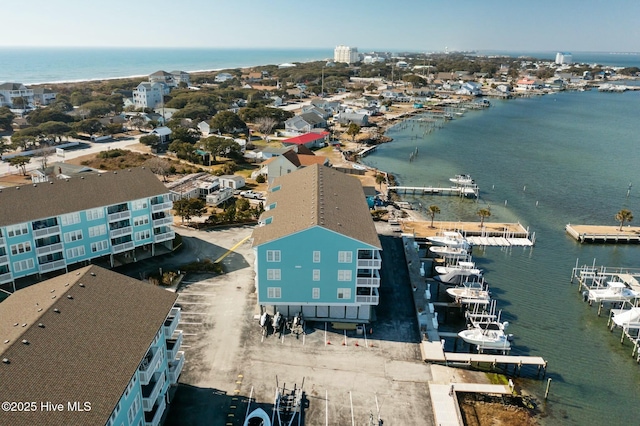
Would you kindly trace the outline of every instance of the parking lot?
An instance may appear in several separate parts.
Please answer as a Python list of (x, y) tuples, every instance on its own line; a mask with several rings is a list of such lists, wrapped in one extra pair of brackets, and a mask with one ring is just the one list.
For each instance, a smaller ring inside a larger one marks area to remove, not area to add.
[[(366, 327), (365, 332), (333, 330), (330, 323), (318, 322), (305, 324), (304, 333), (295, 333), (290, 330), (265, 335), (259, 325), (254, 285), (253, 254), (249, 240), (243, 241), (251, 232), (250, 226), (209, 232), (187, 231), (188, 249), (196, 249), (198, 257), (208, 257), (214, 260), (227, 253), (223, 260), (227, 273), (221, 276), (187, 274), (179, 291), (178, 303), (183, 310), (179, 327), (184, 333), (183, 348), (186, 360), (179, 387), (171, 406), (166, 425), (242, 425), (247, 411), (247, 402), (251, 395), (251, 410), (259, 405), (271, 414), (277, 384), (290, 388), (303, 386), (304, 396), (302, 425), (378, 424), (378, 415), (385, 425), (434, 424), (427, 383), (431, 377), (430, 367), (420, 361), (418, 342), (419, 338), (407, 278), (401, 244), (392, 236), (381, 236), (384, 252), (380, 306), (376, 309), (377, 320)], [(226, 251), (236, 246), (232, 254)]]

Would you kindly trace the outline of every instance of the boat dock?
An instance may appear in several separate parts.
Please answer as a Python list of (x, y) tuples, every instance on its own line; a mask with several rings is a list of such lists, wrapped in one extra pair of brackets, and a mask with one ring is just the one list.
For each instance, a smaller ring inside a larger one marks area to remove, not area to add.
[(434, 195), (438, 194), (447, 195), (456, 195), (461, 197), (465, 196), (479, 198), (479, 189), (477, 185), (469, 185), (467, 186), (461, 186), (439, 187), (430, 186), (420, 187), (398, 186), (389, 186), (387, 196), (388, 198), (391, 191), (402, 194), (425, 195)]
[(479, 246), (498, 246), (502, 247), (517, 246), (530, 247), (535, 244), (535, 232), (532, 233), (520, 223), (496, 223), (484, 222), (482, 229), (477, 222), (434, 222), (434, 227), (430, 228), (431, 221), (402, 220), (402, 228), (404, 232), (412, 233), (417, 241), (423, 241), (425, 238), (441, 234), (445, 231), (456, 231), (461, 233), (472, 245)]
[(619, 226), (576, 225), (566, 224), (565, 231), (580, 243), (599, 243), (616, 244), (620, 243), (631, 244), (640, 244), (640, 227), (636, 226), (624, 226), (621, 230)]
[[(608, 282), (620, 282), (624, 284), (633, 291), (640, 295), (640, 268), (616, 268), (600, 266), (596, 267), (595, 262), (591, 265), (578, 266), (579, 261), (577, 259), (576, 264), (572, 271), (571, 282), (576, 279), (578, 283), (578, 291), (581, 293), (594, 289), (606, 288)], [(613, 320), (614, 315), (636, 308), (640, 305), (640, 296), (623, 301), (618, 301), (600, 302), (598, 305), (598, 316), (600, 316), (607, 303), (609, 310), (609, 318), (607, 324), (611, 332), (616, 328), (616, 324)], [(622, 331), (620, 341), (622, 345), (626, 338), (633, 346), (631, 355), (640, 363), (640, 322), (630, 322), (621, 327)]]
[(462, 364), (470, 366), (484, 364), (495, 369), (499, 366), (514, 366), (514, 373), (520, 373), (522, 366), (529, 365), (538, 367), (538, 375), (546, 372), (547, 363), (542, 357), (517, 356), (459, 353), (444, 352), (442, 341), (444, 337), (457, 337), (456, 333), (439, 332), (438, 315), (434, 308), (442, 303), (432, 301), (431, 286), (420, 273), (421, 262), (418, 245), (413, 237), (405, 234), (402, 238), (404, 251), (409, 271), (410, 283), (413, 289), (413, 299), (419, 326), (422, 337), (421, 347), (422, 357), (425, 362), (440, 363), (447, 365)]
[(445, 352), (441, 342), (427, 342), (423, 341), (420, 346), (422, 358), (426, 362), (437, 363), (449, 366), (454, 365), (477, 366), (485, 365), (494, 369), (501, 365), (507, 370), (511, 366), (514, 370), (514, 375), (520, 375), (523, 366), (532, 366), (537, 367), (538, 377), (542, 374), (542, 378), (546, 374), (547, 362), (541, 357), (485, 354), (467, 353)]

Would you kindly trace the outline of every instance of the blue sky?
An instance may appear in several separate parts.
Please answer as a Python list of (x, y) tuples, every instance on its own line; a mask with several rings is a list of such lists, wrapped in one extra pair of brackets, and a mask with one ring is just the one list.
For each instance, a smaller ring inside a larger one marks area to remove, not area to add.
[(640, 1), (634, 0), (554, 0), (523, 1), (519, 0), (481, 0), (436, 1), (426, 0), (329, 0), (314, 2), (295, 0), (187, 0), (123, 1), (98, 2), (83, 0), (26, 0), (3, 9), (3, 26), (0, 46), (216, 47), (293, 48), (332, 48), (339, 44), (359, 47), (360, 52), (369, 49), (428, 51), (460, 50), (558, 51), (640, 51)]

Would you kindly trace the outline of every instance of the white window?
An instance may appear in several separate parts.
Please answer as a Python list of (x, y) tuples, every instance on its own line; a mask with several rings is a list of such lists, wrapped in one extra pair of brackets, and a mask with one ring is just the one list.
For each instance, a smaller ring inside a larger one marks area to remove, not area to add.
[(149, 224), (149, 217), (147, 216), (138, 216), (134, 218), (134, 226), (139, 226)]
[(88, 221), (99, 219), (104, 217), (104, 208), (97, 208), (93, 209), (87, 210), (85, 212)]
[(279, 250), (267, 250), (266, 252), (267, 262), (280, 262), (281, 260), (281, 251)]
[(352, 252), (350, 251), (339, 251), (338, 254), (338, 262), (341, 263), (352, 263)]
[(319, 263), (321, 260), (321, 252), (319, 251), (313, 251), (313, 262), (315, 263)]
[(82, 237), (82, 232), (81, 230), (78, 230), (74, 231), (68, 232), (64, 234), (64, 241), (67, 243), (73, 242), (75, 241), (82, 240), (83, 236)]
[(352, 271), (350, 270), (338, 270), (338, 281), (351, 281), (352, 279)]
[(146, 209), (148, 206), (147, 200), (146, 199), (143, 199), (139, 200), (135, 200), (131, 202), (132, 206), (132, 210), (137, 210)]
[(136, 397), (133, 402), (128, 412), (128, 424), (132, 424), (133, 420), (136, 416), (140, 408), (140, 402), (138, 397)]
[(318, 269), (314, 269), (313, 272), (313, 281), (320, 281), (320, 270)]
[(103, 240), (91, 244), (91, 250), (93, 253), (101, 251), (103, 251), (109, 248), (108, 240)]
[(312, 291), (312, 298), (315, 299), (319, 299), (320, 297), (320, 288), (313, 288)]
[(22, 224), (20, 224), (12, 226), (7, 227), (7, 235), (8, 237), (12, 237), (27, 234), (28, 232), (28, 227), (26, 223)]
[(337, 298), (340, 299), (351, 299), (351, 289), (349, 288), (338, 288), (337, 293)]
[(34, 260), (32, 259), (27, 259), (22, 261), (14, 262), (13, 264), (13, 268), (14, 272), (20, 272), (24, 270), (34, 269)]
[(281, 280), (281, 270), (279, 269), (267, 269), (267, 280)]
[(135, 240), (139, 241), (140, 240), (149, 239), (151, 235), (150, 234), (150, 230), (143, 230), (145, 231), (136, 232), (135, 235)]
[(97, 226), (91, 227), (89, 229), (89, 236), (90, 238), (106, 234), (106, 225), (102, 224)]
[(17, 244), (11, 246), (11, 251), (12, 255), (16, 255), (28, 252), (32, 251), (31, 250), (31, 245), (29, 242), (26, 242)]
[(66, 250), (66, 256), (69, 260), (70, 259), (82, 256), (86, 255), (85, 254), (85, 247), (83, 246), (78, 246), (80, 247), (76, 247), (69, 249)]
[(277, 299), (281, 298), (281, 287), (268, 287), (267, 290), (267, 297), (273, 299)]
[(79, 212), (75, 212), (73, 213), (62, 215), (60, 217), (62, 226), (63, 225), (71, 225), (75, 224), (80, 223), (80, 214)]

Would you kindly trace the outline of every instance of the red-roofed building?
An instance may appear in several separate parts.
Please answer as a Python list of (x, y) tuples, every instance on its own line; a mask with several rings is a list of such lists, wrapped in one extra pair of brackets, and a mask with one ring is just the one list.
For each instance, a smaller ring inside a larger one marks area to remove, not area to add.
[(322, 132), (314, 132), (303, 134), (302, 135), (283, 140), (281, 142), (285, 147), (298, 145), (303, 145), (310, 149), (313, 148), (321, 148), (325, 146), (329, 139), (329, 132), (324, 131)]

